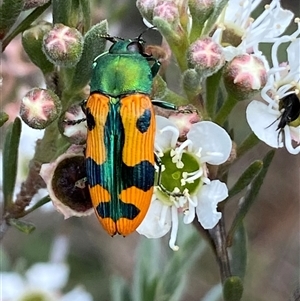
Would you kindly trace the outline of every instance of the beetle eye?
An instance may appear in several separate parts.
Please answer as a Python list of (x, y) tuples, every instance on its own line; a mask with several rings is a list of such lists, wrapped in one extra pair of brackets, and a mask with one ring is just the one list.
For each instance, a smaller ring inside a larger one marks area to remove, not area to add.
[(131, 52), (137, 52), (142, 54), (144, 51), (143, 47), (141, 43), (136, 41), (132, 41), (134, 42), (129, 43), (127, 47), (127, 50)]

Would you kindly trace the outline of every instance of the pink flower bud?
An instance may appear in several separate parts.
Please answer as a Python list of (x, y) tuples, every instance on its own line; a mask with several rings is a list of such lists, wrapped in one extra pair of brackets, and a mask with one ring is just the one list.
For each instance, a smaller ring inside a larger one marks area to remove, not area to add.
[(252, 95), (260, 90), (265, 86), (267, 79), (267, 73), (266, 69), (262, 60), (256, 56), (252, 54), (243, 54), (238, 56), (237, 56), (231, 61), (227, 64), (224, 70), (224, 80), (227, 91), (242, 99)]
[(171, 28), (180, 24), (180, 17), (179, 10), (175, 2), (171, 1), (159, 1), (155, 7), (153, 11), (153, 18), (157, 17), (163, 20), (171, 25)]
[(216, 0), (189, 0), (189, 7), (194, 20), (195, 17), (199, 18), (204, 19), (205, 16), (207, 18), (213, 10), (216, 5)]
[(53, 122), (59, 115), (61, 111), (61, 104), (60, 100), (56, 94), (50, 90), (37, 88), (34, 88), (27, 93), (23, 98), (21, 102), (20, 113), (21, 118), (26, 124), (35, 129), (43, 129)]
[(152, 22), (154, 6), (155, 8), (157, 1), (155, 0), (137, 0), (136, 3), (136, 5), (142, 16), (148, 20), (150, 22)]
[(185, 106), (178, 107), (178, 111), (170, 113), (169, 120), (171, 121), (175, 124), (179, 131), (179, 139), (177, 139), (181, 142), (186, 140), (186, 136), (190, 129), (192, 125), (193, 124), (198, 122), (202, 120), (201, 119), (197, 111), (193, 106), (189, 105)]
[(209, 37), (202, 38), (204, 39), (199, 39), (192, 44), (191, 45), (188, 51), (188, 59), (190, 67), (195, 68), (196, 70), (204, 75), (208, 76), (218, 71), (224, 64), (225, 60), (222, 49), (219, 44), (215, 42)]
[(62, 24), (55, 24), (52, 30), (51, 30), (44, 36), (43, 45), (43, 49), (48, 59), (53, 63), (60, 66), (67, 67), (71, 67), (77, 64), (81, 57), (82, 52), (83, 48), (83, 38), (81, 34), (77, 29), (66, 26)]
[(53, 162), (42, 165), (40, 173), (41, 176), (47, 185), (47, 188), (52, 201), (57, 210), (64, 215), (65, 219), (74, 216), (85, 216), (93, 213), (92, 203), (90, 197), (87, 186), (84, 179), (86, 178), (83, 150), (83, 146), (71, 146), (67, 152), (59, 157)]

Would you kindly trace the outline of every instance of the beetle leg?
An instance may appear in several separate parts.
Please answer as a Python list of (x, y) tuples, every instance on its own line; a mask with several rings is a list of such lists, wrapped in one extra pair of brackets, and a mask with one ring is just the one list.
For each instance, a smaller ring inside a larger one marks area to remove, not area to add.
[[(68, 125), (75, 125), (86, 121), (86, 118), (80, 118), (82, 119), (74, 120), (63, 120), (64, 123)], [(85, 115), (86, 113), (86, 106), (87, 100), (83, 100), (80, 104), (81, 108), (84, 113)]]
[(158, 60), (152, 57), (146, 57), (147, 61), (150, 62), (154, 62), (152, 66), (151, 67), (151, 71), (153, 79), (157, 74), (160, 68), (161, 64)]

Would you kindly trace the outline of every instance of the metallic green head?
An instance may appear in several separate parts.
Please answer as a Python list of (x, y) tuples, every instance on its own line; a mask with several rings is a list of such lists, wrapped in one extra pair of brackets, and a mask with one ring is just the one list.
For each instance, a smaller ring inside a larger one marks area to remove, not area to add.
[[(124, 40), (117, 38), (108, 36), (104, 38), (112, 42), (113, 44), (108, 51), (95, 58), (93, 65), (93, 71), (90, 85), (91, 87), (91, 93), (97, 92), (114, 97), (137, 93), (150, 94), (152, 87), (153, 78), (158, 72), (160, 64), (152, 55), (145, 53), (144, 42), (140, 37), (132, 40)], [(151, 61), (153, 65), (149, 65)]]

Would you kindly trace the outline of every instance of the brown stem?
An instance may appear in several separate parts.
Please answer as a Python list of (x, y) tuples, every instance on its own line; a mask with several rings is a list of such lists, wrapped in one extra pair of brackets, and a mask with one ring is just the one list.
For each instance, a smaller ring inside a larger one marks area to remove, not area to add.
[(229, 277), (231, 277), (231, 273), (230, 266), (227, 249), (226, 242), (226, 234), (225, 227), (224, 218), (222, 217), (217, 225), (212, 229), (208, 230), (209, 233), (214, 243), (216, 254), (217, 261), (220, 269), (221, 278), (223, 283)]
[(33, 197), (37, 192), (41, 188), (47, 187), (39, 174), (41, 166), (39, 162), (32, 160), (29, 166), (29, 172), (26, 180), (21, 184), (21, 188), (19, 193), (17, 196), (16, 200), (10, 208), (8, 208), (8, 218), (16, 218), (21, 217), (25, 209), (30, 203)]

